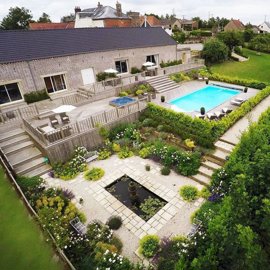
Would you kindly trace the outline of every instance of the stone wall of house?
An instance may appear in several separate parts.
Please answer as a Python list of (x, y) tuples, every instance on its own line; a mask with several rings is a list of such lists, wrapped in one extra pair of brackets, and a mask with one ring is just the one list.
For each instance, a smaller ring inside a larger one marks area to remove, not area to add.
[(93, 68), (95, 74), (102, 72), (106, 69), (111, 68), (115, 68), (115, 61), (127, 59), (129, 72), (132, 67), (136, 67), (141, 68), (142, 64), (147, 61), (145, 56), (159, 54), (159, 64), (162, 60), (166, 62), (169, 60), (175, 60), (177, 56), (176, 50), (176, 46), (171, 46), (153, 47), (145, 48), (141, 48), (125, 50), (119, 50), (103, 52), (91, 53), (62, 57), (36, 60), (25, 62), (20, 62), (0, 65), (0, 85), (13, 82), (18, 82), (21, 93), (24, 94), (32, 91), (44, 89), (45, 87), (45, 83), (43, 77), (65, 73), (65, 79), (68, 90), (76, 90), (78, 87), (83, 85), (81, 70), (89, 68)]

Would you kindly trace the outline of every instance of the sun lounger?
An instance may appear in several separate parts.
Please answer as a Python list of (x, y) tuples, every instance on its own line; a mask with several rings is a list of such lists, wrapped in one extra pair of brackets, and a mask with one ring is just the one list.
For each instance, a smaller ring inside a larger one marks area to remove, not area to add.
[(244, 102), (242, 101), (238, 101), (234, 99), (235, 100), (231, 100), (231, 104), (237, 106), (242, 106), (240, 105)]
[(197, 114), (196, 117), (203, 119), (205, 118), (205, 115), (199, 114)]
[(206, 115), (209, 120), (216, 120), (217, 118), (217, 116), (213, 113), (207, 113), (207, 115)]
[(246, 99), (240, 98), (235, 98), (236, 101), (242, 102), (242, 103), (246, 101)]
[(224, 107), (223, 109), (222, 107), (222, 112), (226, 114), (230, 113), (231, 111), (232, 113), (232, 109), (230, 108)]
[(214, 113), (217, 117), (219, 119), (220, 119), (225, 116), (225, 113), (221, 111), (218, 111)]
[(59, 124), (58, 120), (54, 117), (56, 116), (49, 116), (50, 121), (51, 125), (53, 128), (57, 128), (57, 127)]

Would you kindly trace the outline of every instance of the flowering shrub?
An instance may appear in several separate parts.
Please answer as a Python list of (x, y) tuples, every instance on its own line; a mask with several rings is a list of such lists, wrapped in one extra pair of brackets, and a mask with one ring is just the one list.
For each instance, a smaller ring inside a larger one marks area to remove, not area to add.
[(78, 156), (85, 157), (88, 152), (86, 148), (82, 146), (77, 146), (79, 147), (76, 147), (74, 152), (74, 156)]
[(181, 160), (178, 165), (177, 168), (178, 172), (183, 175), (188, 176), (197, 174), (199, 169), (200, 165), (201, 154), (199, 152), (195, 151), (196, 152), (184, 152), (182, 156), (181, 155)]
[(139, 152), (139, 155), (140, 157), (146, 159), (144, 158), (148, 158), (151, 154), (153, 149), (151, 148), (153, 147), (146, 147), (142, 148)]
[(94, 167), (89, 170), (85, 172), (84, 176), (86, 180), (89, 180), (96, 181), (103, 177), (105, 173), (103, 169)]
[(118, 152), (122, 149), (121, 148), (120, 144), (114, 143), (112, 145), (112, 149), (114, 152)]
[(165, 166), (161, 169), (161, 174), (165, 176), (168, 176), (169, 175), (171, 171), (169, 170), (171, 169)]
[(158, 252), (160, 239), (159, 238), (157, 235), (145, 235), (140, 241), (140, 245), (139, 252), (144, 256), (147, 258), (151, 258), (152, 257)]
[(99, 151), (98, 154), (98, 160), (104, 160), (110, 157), (112, 153), (107, 149), (103, 149)]

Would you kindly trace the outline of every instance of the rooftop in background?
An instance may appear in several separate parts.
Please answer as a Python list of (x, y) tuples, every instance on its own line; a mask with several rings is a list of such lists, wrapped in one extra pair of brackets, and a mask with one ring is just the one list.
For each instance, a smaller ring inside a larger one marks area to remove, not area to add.
[(245, 29), (245, 27), (243, 23), (239, 20), (231, 19), (231, 21), (224, 27), (224, 31), (232, 31), (237, 30), (241, 31)]
[(130, 49), (152, 47), (174, 45), (178, 44), (161, 28), (146, 28), (128, 27), (126, 28), (82, 28), (51, 30), (43, 30), (29, 31), (25, 30), (5, 31), (0, 31), (0, 63), (4, 63), (26, 61), (79, 54), (126, 49)]
[(32, 30), (42, 30), (59, 29), (69, 29), (74, 28), (74, 22), (60, 23), (42, 23), (34, 22), (29, 24), (29, 29)]

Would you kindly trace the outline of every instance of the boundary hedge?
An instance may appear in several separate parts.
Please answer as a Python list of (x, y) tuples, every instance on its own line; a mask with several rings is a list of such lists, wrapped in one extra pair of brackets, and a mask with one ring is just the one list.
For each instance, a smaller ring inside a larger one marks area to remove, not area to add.
[(179, 135), (183, 140), (188, 138), (194, 140), (198, 144), (202, 146), (211, 148), (216, 140), (224, 133), (237, 121), (244, 116), (249, 112), (259, 103), (265, 98), (270, 95), (270, 87), (266, 87), (255, 96), (251, 98), (227, 116), (218, 121), (213, 121), (205, 120), (198, 118), (193, 118), (190, 116), (180, 112), (176, 112), (170, 109), (165, 108), (155, 104), (149, 103), (147, 108), (142, 116), (146, 118), (150, 118), (160, 125), (164, 125), (166, 131)]

